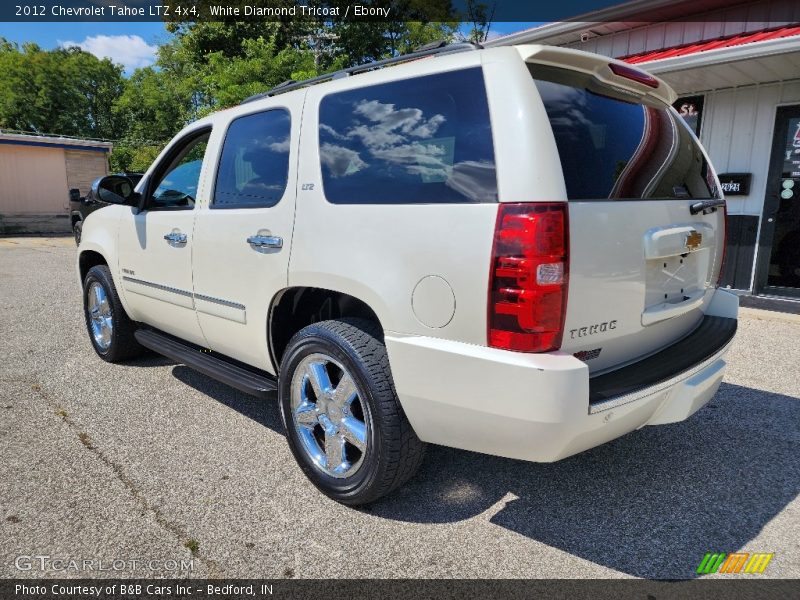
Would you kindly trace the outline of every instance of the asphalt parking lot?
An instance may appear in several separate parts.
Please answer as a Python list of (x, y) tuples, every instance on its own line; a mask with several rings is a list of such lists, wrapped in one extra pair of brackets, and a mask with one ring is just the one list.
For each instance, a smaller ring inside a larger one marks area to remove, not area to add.
[[(262, 403), (155, 354), (128, 364), (108, 365), (95, 356), (85, 332), (71, 238), (0, 238), (0, 577), (84, 576), (345, 577), (585, 578), (606, 577), (691, 578), (705, 552), (769, 552), (775, 555), (762, 577), (800, 578), (800, 318), (750, 310), (743, 315), (724, 384), (712, 403), (684, 423), (642, 429), (616, 441), (555, 464), (533, 464), (430, 446), (423, 468), (412, 482), (385, 500), (362, 510), (347, 509), (322, 496), (302, 475), (285, 443), (275, 403)], [(92, 571), (58, 570), (20, 555), (94, 561)], [(124, 569), (97, 570), (115, 560), (128, 562)], [(132, 560), (157, 561), (148, 567), (130, 567)], [(187, 568), (175, 573), (170, 562), (184, 560)]]

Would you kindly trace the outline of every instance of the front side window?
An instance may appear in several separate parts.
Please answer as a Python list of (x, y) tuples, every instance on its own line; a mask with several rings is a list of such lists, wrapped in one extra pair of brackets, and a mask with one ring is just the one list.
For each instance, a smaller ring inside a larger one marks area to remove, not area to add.
[(497, 186), (491, 125), (483, 74), (479, 67), (366, 87), (328, 95), (320, 103), (319, 146), (324, 194), (331, 203), (374, 204), (497, 202)]
[(194, 138), (174, 155), (153, 193), (147, 208), (154, 209), (192, 209), (195, 203), (202, 165), (210, 133), (205, 133)]
[(229, 126), (222, 150), (212, 206), (217, 208), (248, 207), (268, 207), (277, 204), (285, 192), (288, 178), (290, 135), (290, 115), (286, 110), (277, 109), (236, 118)]

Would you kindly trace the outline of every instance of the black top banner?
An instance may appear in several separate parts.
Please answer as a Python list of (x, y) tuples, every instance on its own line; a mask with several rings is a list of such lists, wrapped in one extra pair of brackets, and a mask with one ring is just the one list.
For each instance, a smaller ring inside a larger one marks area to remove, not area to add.
[[(605, 0), (569, 0), (547, 1), (519, 0), (186, 0), (13, 0), (0, 4), (0, 21), (13, 22), (126, 21), (280, 21), (305, 19), (323, 22), (347, 21), (433, 21), (546, 22), (572, 20), (605, 21), (623, 20), (641, 22), (704, 20), (704, 12), (753, 3), (715, 0), (655, 0), (645, 6), (619, 6), (629, 4)], [(714, 20), (726, 20), (725, 12)]]

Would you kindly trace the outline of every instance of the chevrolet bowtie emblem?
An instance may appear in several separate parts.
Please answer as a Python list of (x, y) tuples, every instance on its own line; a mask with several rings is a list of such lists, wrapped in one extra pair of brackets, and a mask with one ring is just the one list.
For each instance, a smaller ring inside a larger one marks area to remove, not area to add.
[(694, 250), (700, 247), (702, 242), (702, 234), (695, 230), (690, 231), (686, 236), (685, 245), (686, 249), (690, 250)]

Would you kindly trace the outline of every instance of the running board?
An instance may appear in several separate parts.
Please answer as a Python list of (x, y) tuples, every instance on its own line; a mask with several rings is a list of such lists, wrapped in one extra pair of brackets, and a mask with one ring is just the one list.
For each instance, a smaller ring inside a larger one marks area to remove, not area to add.
[(275, 378), (264, 372), (259, 372), (239, 366), (214, 354), (208, 353), (195, 346), (155, 331), (144, 329), (140, 329), (135, 332), (135, 339), (143, 346), (245, 393), (264, 399), (272, 397), (277, 388), (277, 382)]

